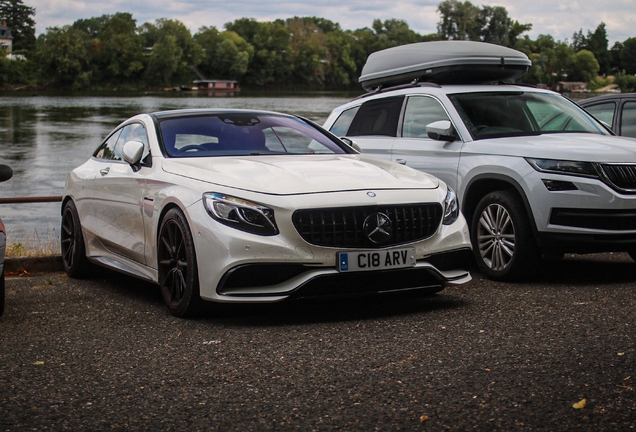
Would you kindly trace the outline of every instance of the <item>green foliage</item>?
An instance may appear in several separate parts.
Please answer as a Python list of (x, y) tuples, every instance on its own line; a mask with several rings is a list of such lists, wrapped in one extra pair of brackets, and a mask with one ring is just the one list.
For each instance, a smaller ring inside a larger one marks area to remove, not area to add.
[(608, 41), (605, 23), (601, 22), (594, 32), (588, 31), (587, 36), (583, 35), (582, 29), (573, 35), (571, 47), (577, 52), (585, 50), (592, 52), (599, 65), (599, 71), (603, 74), (609, 73), (612, 68), (612, 58), (611, 54), (608, 50)]
[[(513, 47), (525, 52), (534, 64), (521, 82), (550, 85), (558, 81), (594, 81), (598, 73), (624, 69), (628, 76), (619, 79), (629, 82), (629, 73), (636, 73), (636, 38), (631, 38), (608, 49), (605, 24), (601, 23), (594, 32), (588, 31), (586, 36), (582, 30), (574, 34), (571, 45), (564, 41), (555, 41), (550, 35), (540, 35), (535, 41), (523, 34), (532, 28), (531, 24), (522, 24), (510, 18), (506, 9), (500, 6), (475, 6), (470, 1), (444, 0), (437, 6), (441, 17), (436, 34), (421, 35), (409, 28), (408, 22), (398, 19), (374, 20), (371, 26), (354, 30), (342, 30), (339, 24), (320, 17), (300, 17), (264, 22), (245, 17), (225, 24), (222, 32), (211, 26), (204, 26), (194, 35), (178, 20), (161, 19), (138, 26), (131, 13), (119, 13), (77, 20), (70, 26), (49, 28), (40, 36), (28, 62), (9, 63), (0, 57), (0, 85), (5, 87), (38, 81), (69, 88), (94, 88), (145, 87), (189, 85), (197, 73), (212, 79), (239, 79), (243, 87), (330, 89), (358, 88), (358, 78), (369, 54), (382, 49), (417, 42), (437, 40), (475, 40)], [(0, 0), (0, 10), (19, 10), (29, 18), (35, 13), (34, 9), (23, 5), (21, 0)]]
[(0, 53), (0, 88), (22, 87), (37, 80), (38, 66), (34, 61), (10, 60)]
[(632, 37), (624, 41), (621, 48), (620, 53), (621, 66), (624, 71), (628, 74), (636, 74), (636, 37)]
[(437, 8), (442, 18), (437, 27), (440, 38), (444, 40), (469, 40), (486, 42), (506, 46), (513, 47), (521, 34), (528, 31), (532, 28), (532, 24), (523, 24), (509, 18), (507, 10), (500, 6), (493, 7), (484, 5), (481, 9), (468, 1), (463, 2), (455, 0), (444, 0)]
[(590, 82), (597, 76), (600, 68), (599, 64), (592, 52), (587, 50), (581, 50), (568, 59), (569, 64), (568, 73), (568, 80), (575, 81)]
[(90, 52), (91, 41), (85, 33), (70, 26), (65, 26), (61, 28), (57, 27), (47, 29), (47, 32), (38, 38), (38, 60), (47, 79), (77, 88), (82, 88), (85, 83), (86, 73), (90, 72), (89, 66), (91, 57)]
[(619, 87), (623, 93), (631, 92), (636, 91), (636, 76), (622, 72), (623, 73), (615, 74), (614, 81)]

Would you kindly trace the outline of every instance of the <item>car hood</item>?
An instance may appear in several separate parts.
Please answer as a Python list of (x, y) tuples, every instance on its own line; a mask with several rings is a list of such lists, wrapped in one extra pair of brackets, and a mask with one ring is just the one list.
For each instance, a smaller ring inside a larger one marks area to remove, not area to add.
[(464, 151), (491, 154), (550, 159), (574, 160), (592, 162), (617, 162), (636, 163), (636, 140), (628, 138), (615, 136), (580, 133), (559, 133), (557, 134), (546, 134), (534, 136), (512, 137), (484, 139), (467, 143)]
[(361, 155), (292, 155), (276, 156), (263, 155), (259, 156), (233, 157), (183, 158), (163, 159), (162, 169), (169, 173), (218, 185), (256, 192), (280, 195), (375, 189), (431, 189), (439, 187), (439, 179), (429, 175), (398, 164)]

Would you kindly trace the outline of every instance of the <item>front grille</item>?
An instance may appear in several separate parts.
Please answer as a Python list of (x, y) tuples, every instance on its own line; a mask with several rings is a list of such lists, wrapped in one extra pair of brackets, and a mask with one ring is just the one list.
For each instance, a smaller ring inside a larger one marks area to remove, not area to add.
[(636, 165), (632, 164), (601, 164), (601, 169), (607, 182), (613, 187), (623, 192), (636, 192)]
[[(377, 248), (427, 239), (435, 233), (441, 222), (443, 209), (439, 203), (418, 204), (336, 208), (296, 210), (291, 218), (300, 236), (310, 244), (322, 246), (344, 248)], [(392, 229), (391, 237), (380, 245), (372, 242), (363, 231), (364, 222), (367, 217), (376, 212), (383, 213), (391, 219)]]
[(554, 208), (551, 210), (550, 223), (556, 225), (584, 228), (617, 231), (636, 230), (636, 210), (619, 210), (585, 209)]

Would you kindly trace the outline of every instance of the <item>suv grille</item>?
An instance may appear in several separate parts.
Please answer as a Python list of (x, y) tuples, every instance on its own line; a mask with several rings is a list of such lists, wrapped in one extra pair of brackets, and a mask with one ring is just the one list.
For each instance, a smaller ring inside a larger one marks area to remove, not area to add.
[[(434, 234), (441, 222), (443, 209), (439, 203), (427, 203), (425, 204), (416, 204), (381, 206), (351, 207), (341, 208), (297, 210), (292, 216), (292, 220), (298, 232), (304, 240), (311, 244), (330, 247), (353, 248), (361, 247), (368, 248), (377, 248), (426, 239)], [(365, 233), (363, 229), (364, 223), (367, 217), (376, 212), (385, 214), (391, 221), (392, 232), (387, 241), (380, 244), (373, 243)]]
[(621, 191), (628, 192), (636, 192), (636, 165), (632, 164), (601, 164), (602, 171), (605, 176), (608, 183), (615, 188)]

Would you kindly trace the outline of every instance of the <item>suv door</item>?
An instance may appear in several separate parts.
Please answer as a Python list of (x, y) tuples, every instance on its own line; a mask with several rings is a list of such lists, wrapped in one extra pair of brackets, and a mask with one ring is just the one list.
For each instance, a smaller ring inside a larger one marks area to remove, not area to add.
[[(365, 154), (391, 161), (391, 153), (394, 141), (397, 134), (399, 120), (405, 96), (397, 96), (370, 100), (359, 106), (343, 112), (330, 129), (334, 133), (341, 136), (343, 131), (345, 136), (354, 140), (361, 148)], [(350, 117), (350, 124), (346, 124)]]
[(407, 97), (401, 128), (401, 136), (394, 141), (392, 152), (392, 160), (403, 163), (412, 168), (429, 173), (441, 179), (452, 187), (456, 189), (458, 164), (463, 143), (460, 139), (450, 142), (435, 140), (429, 138), (426, 131), (426, 126), (431, 123), (443, 120), (451, 121), (441, 102), (432, 97), (424, 95), (416, 95)]

